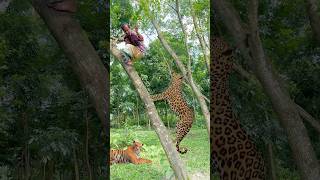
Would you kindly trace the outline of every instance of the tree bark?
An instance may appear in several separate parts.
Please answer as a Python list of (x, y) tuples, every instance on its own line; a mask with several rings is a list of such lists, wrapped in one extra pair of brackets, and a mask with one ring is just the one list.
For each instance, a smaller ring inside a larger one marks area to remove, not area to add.
[(47, 166), (47, 170), (49, 171), (44, 171), (45, 173), (45, 180), (53, 180), (54, 176), (54, 165), (55, 167), (54, 162), (53, 160), (48, 160), (47, 164), (46, 162)]
[(120, 51), (114, 47), (110, 47), (112, 55), (117, 58), (124, 68), (136, 89), (141, 99), (144, 103), (147, 111), (147, 113), (157, 134), (164, 149), (170, 164), (178, 180), (184, 180), (188, 179), (186, 169), (184, 164), (181, 160), (178, 153), (175, 148), (171, 140), (168, 132), (160, 118), (158, 114), (154, 104), (150, 97), (150, 95), (147, 90), (138, 74), (133, 66), (128, 66), (124, 64)]
[(188, 83), (191, 87), (199, 103), (206, 122), (206, 123), (208, 134), (210, 134), (210, 114), (204, 96), (203, 96), (195, 82), (194, 82), (192, 77), (191, 74), (188, 74), (186, 69), (184, 65), (180, 59), (172, 49), (168, 43), (165, 39), (161, 32), (159, 27), (156, 21), (154, 20), (152, 20), (152, 24), (153, 24), (158, 34), (158, 37), (163, 46), (168, 52), (172, 57), (174, 60), (174, 61), (181, 71), (184, 77), (188, 82)]
[(88, 110), (86, 106), (85, 114), (86, 128), (86, 138), (85, 149), (86, 153), (85, 151), (86, 157), (86, 163), (89, 176), (89, 180), (92, 180), (92, 171), (89, 159), (89, 123)]
[(317, 0), (305, 0), (307, 13), (309, 18), (311, 27), (316, 40), (317, 40), (320, 45), (320, 24), (319, 5), (319, 1)]
[[(296, 104), (297, 111), (298, 111), (300, 116), (306, 121), (320, 134), (320, 121), (316, 119), (305, 110), (300, 105)], [(253, 83), (257, 85), (261, 85), (259, 81), (253, 76), (239, 65), (234, 63), (234, 67), (233, 67), (236, 72), (244, 79)]]
[(317, 120), (306, 111), (300, 106), (297, 104), (296, 103), (296, 107), (301, 117), (312, 125), (318, 132), (320, 135), (320, 125), (319, 120)]
[(52, 34), (71, 63), (73, 70), (80, 80), (81, 84), (88, 93), (91, 101), (95, 108), (103, 127), (103, 130), (106, 136), (109, 136), (109, 131), (107, 128), (107, 124), (109, 120), (109, 104), (108, 106), (109, 98), (108, 96), (109, 92), (109, 75), (100, 58), (82, 29), (79, 23), (73, 18), (71, 13), (56, 11), (47, 7), (47, 0), (30, 0), (33, 6), (38, 13), (47, 25)]
[[(238, 14), (230, 3), (223, 0), (214, 0), (212, 6), (221, 17), (230, 34), (232, 35), (239, 47), (244, 57), (249, 60), (253, 67), (253, 71), (257, 78), (260, 82), (272, 103), (274, 111), (278, 114), (280, 122), (285, 130), (288, 137), (290, 147), (291, 147), (294, 159), (298, 167), (302, 179), (309, 180), (317, 180), (320, 176), (320, 167), (318, 162), (309, 137), (308, 136), (307, 131), (297, 110), (295, 103), (290, 98), (287, 92), (282, 88), (277, 75), (264, 51), (259, 34), (257, 12), (258, 2), (253, 0), (249, 1), (249, 9), (248, 13), (249, 23), (249, 30), (246, 32), (243, 27), (243, 25)], [(248, 42), (248, 46), (246, 46), (246, 41)]]
[(267, 169), (268, 169), (269, 179), (270, 180), (277, 180), (276, 171), (276, 165), (274, 159), (273, 150), (273, 146), (271, 142), (269, 142), (268, 144), (267, 142), (268, 156), (268, 163), (269, 165)]
[(140, 121), (139, 123), (140, 119), (139, 108), (139, 103), (138, 96), (136, 96), (136, 112), (135, 110), (138, 124), (139, 127), (140, 125)]
[(31, 175), (30, 170), (31, 170), (30, 165), (30, 154), (29, 147), (27, 139), (29, 138), (29, 129), (27, 112), (23, 111), (22, 113), (21, 111), (21, 128), (23, 132), (24, 137), (23, 140), (25, 142), (22, 150), (21, 156), (22, 160), (22, 164), (21, 167), (22, 171), (21, 175), (23, 180), (29, 180)]
[(47, 162), (45, 162), (43, 166), (43, 180), (46, 180), (46, 166)]
[(73, 148), (73, 154), (74, 166), (75, 180), (79, 180), (80, 178), (79, 170), (79, 166), (76, 152), (75, 148)]

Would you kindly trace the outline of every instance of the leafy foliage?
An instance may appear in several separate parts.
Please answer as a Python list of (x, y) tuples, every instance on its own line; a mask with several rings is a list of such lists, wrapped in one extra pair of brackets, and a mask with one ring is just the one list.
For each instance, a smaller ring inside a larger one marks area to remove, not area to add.
[[(88, 178), (88, 169), (86, 159), (86, 144), (87, 132), (89, 137), (88, 151), (89, 163), (95, 178), (105, 177), (105, 140), (101, 135), (101, 125), (92, 106), (88, 101), (87, 95), (82, 89), (76, 77), (72, 72), (70, 64), (40, 18), (32, 10), (28, 1), (13, 0), (6, 12), (0, 14), (0, 119), (0, 171), (5, 173), (5, 179), (44, 179), (44, 173), (53, 178), (59, 175), (65, 179), (72, 179), (75, 165), (74, 157), (77, 158), (81, 179)], [(105, 11), (100, 11), (98, 3), (84, 0), (80, 4), (80, 10), (77, 16), (94, 46), (103, 56), (103, 52), (100, 48), (100, 41), (106, 38), (106, 30)], [(87, 118), (89, 122), (88, 128), (86, 124)]]

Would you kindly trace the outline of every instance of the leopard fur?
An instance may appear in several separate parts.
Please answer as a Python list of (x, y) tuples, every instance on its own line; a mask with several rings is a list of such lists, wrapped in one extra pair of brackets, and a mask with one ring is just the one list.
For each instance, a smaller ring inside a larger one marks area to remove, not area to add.
[(211, 118), (210, 132), (211, 154), (211, 165), (216, 167), (220, 175), (220, 180), (265, 180), (265, 172), (264, 161), (254, 144), (250, 139), (245, 130), (241, 128), (238, 120), (233, 113), (229, 95), (227, 81), (232, 68), (232, 60), (233, 58), (232, 51), (222, 39), (218, 38), (213, 38), (211, 42), (212, 47), (211, 50), (212, 63), (210, 64), (211, 72), (211, 97), (210, 106)]
[(183, 77), (179, 74), (178, 74), (174, 72), (172, 74), (172, 78), (171, 83), (164, 92), (160, 93), (161, 94), (152, 95), (151, 97), (153, 101), (164, 100), (166, 100), (169, 104), (171, 109), (178, 115), (180, 120), (177, 122), (176, 127), (176, 148), (179, 153), (183, 154), (187, 152), (187, 148), (182, 148), (183, 150), (182, 151), (179, 147), (180, 143), (190, 130), (192, 126), (194, 115), (193, 109), (189, 107), (187, 103), (184, 99), (182, 95), (182, 91)]

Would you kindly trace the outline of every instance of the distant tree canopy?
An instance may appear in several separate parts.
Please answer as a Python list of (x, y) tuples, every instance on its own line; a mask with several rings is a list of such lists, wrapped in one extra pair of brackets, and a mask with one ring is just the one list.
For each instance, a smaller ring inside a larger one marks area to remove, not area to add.
[[(71, 69), (71, 65), (58, 45), (49, 32), (43, 21), (32, 8), (28, 1), (13, 0), (5, 12), (0, 14), (0, 117), (0, 174), (10, 179), (33, 179), (61, 177), (65, 179), (71, 179), (82, 170), (81, 179), (89, 176), (89, 172), (93, 172), (93, 178), (106, 177), (105, 148), (105, 137), (103, 137), (101, 124), (93, 107), (88, 98), (88, 94), (81, 87), (78, 79)], [(101, 3), (83, 0), (79, 5), (79, 10), (76, 16), (90, 40), (103, 59), (105, 64), (108, 64), (106, 52), (102, 45), (107, 36), (106, 32), (105, 11), (100, 11)]]

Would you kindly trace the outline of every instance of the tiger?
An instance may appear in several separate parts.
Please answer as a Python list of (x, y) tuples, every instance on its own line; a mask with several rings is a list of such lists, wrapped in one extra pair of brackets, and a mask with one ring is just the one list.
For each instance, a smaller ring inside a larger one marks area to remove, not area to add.
[(110, 155), (110, 165), (118, 163), (128, 163), (139, 164), (152, 163), (152, 161), (147, 159), (140, 158), (139, 156), (140, 150), (143, 145), (143, 144), (137, 141), (133, 141), (133, 144), (127, 147), (127, 149), (123, 150), (111, 150)]

